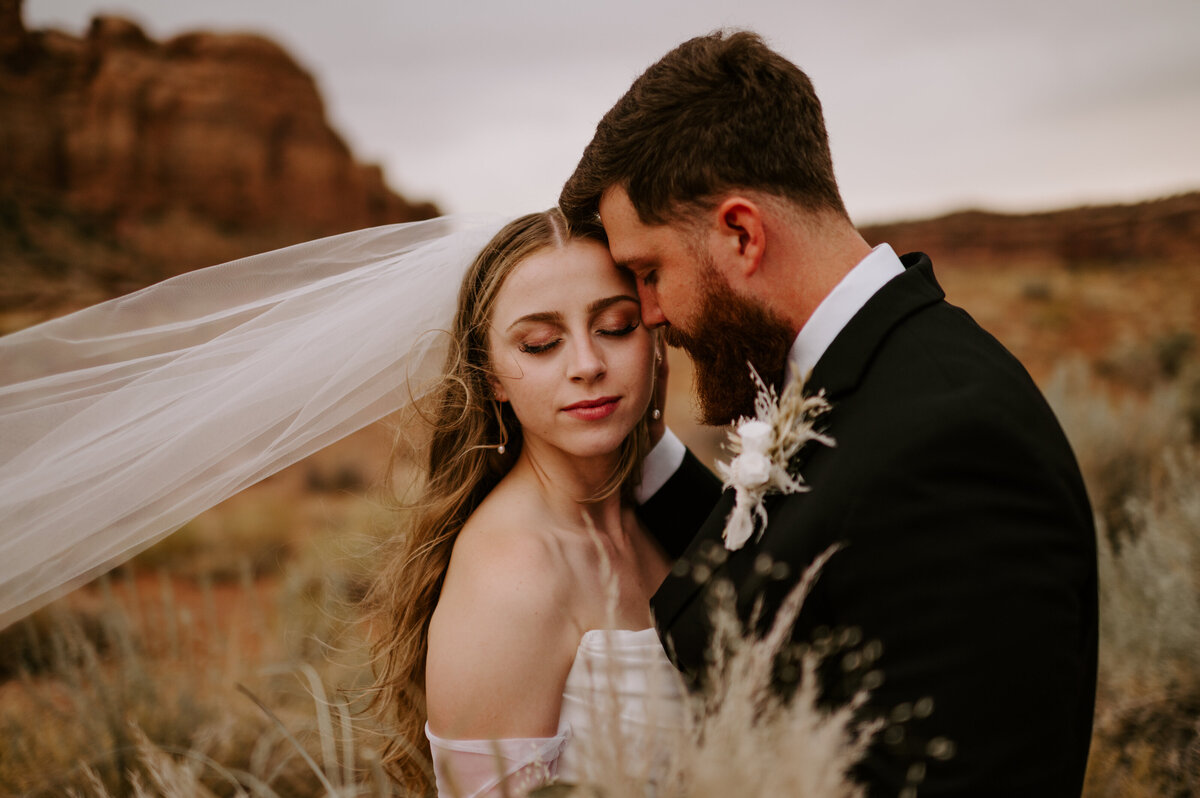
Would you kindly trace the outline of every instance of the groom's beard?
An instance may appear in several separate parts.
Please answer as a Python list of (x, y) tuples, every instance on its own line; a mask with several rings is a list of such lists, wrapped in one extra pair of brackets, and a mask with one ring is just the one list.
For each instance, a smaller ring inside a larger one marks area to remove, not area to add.
[(708, 425), (729, 424), (742, 416), (753, 416), (756, 387), (750, 376), (748, 364), (752, 364), (764, 381), (778, 390), (782, 388), (788, 355), (794, 336), (788, 325), (774, 313), (735, 292), (710, 264), (701, 268), (701, 303), (692, 331), (669, 325), (664, 332), (664, 342), (688, 353), (694, 364), (694, 385), (699, 405), (701, 422)]

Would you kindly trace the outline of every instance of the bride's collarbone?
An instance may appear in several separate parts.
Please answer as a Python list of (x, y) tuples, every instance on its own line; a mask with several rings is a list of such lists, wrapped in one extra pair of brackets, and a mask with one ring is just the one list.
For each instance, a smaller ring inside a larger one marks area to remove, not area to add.
[(625, 575), (638, 574), (660, 557), (646, 538), (645, 533), (637, 527), (625, 525), (603, 528), (585, 525), (563, 531), (559, 536), (563, 556), (571, 561), (573, 569), (599, 578), (608, 572)]
[(595, 629), (642, 629), (650, 625), (649, 600), (657, 587), (656, 569), (646, 561), (646, 556), (636, 544), (610, 550), (606, 547), (602, 554), (595, 540), (575, 541), (570, 548), (574, 550), (568, 566), (571, 576), (572, 609), (581, 633)]
[[(500, 485), (469, 518), (455, 543), (447, 586), (464, 587), (480, 599), (479, 569), (498, 567), (507, 572), (495, 590), (511, 589), (514, 580), (563, 609), (584, 632), (596, 628), (645, 628), (649, 623), (648, 601), (665, 576), (670, 564), (627, 506), (606, 512), (592, 513), (588, 522), (581, 513), (577, 520), (551, 510), (538, 496), (511, 479)], [(463, 579), (474, 584), (460, 585)]]

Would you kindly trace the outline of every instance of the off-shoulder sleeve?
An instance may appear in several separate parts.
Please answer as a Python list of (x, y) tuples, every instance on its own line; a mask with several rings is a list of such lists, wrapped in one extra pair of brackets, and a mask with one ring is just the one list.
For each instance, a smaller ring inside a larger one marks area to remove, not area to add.
[(437, 737), (426, 723), (425, 734), (430, 741), (438, 798), (496, 798), (503, 795), (522, 795), (535, 788), (550, 783), (557, 775), (559, 757), (571, 735), (570, 727), (563, 723), (554, 737), (489, 740), (454, 740)]

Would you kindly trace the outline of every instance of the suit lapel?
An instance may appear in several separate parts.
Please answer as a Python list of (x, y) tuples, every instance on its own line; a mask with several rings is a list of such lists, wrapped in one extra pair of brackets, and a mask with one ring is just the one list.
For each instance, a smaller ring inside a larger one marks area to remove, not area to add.
[(912, 253), (900, 257), (906, 271), (891, 280), (873, 296), (866, 303), (838, 335), (814, 367), (808, 385), (813, 390), (824, 389), (831, 400), (854, 389), (860, 382), (877, 350), (893, 329), (910, 315), (927, 306), (943, 299), (945, 295), (934, 276), (929, 258), (922, 253)]
[[(891, 280), (873, 296), (836, 337), (814, 368), (808, 384), (813, 391), (823, 388), (831, 401), (853, 390), (861, 380), (878, 348), (894, 328), (913, 313), (944, 298), (944, 293), (935, 280), (929, 258), (920, 252), (901, 257), (906, 271)], [(726, 520), (734, 505), (734, 491), (727, 490), (651, 601), (657, 625), (661, 632), (666, 633), (697, 595), (714, 579), (719, 577), (732, 559), (754, 555), (756, 546), (750, 542), (741, 550), (729, 553), (724, 564), (712, 564), (710, 554), (714, 546), (723, 548), (722, 536)], [(800, 452), (797, 462), (802, 465), (812, 447)], [(830, 432), (836, 440), (837, 432), (831, 428)]]

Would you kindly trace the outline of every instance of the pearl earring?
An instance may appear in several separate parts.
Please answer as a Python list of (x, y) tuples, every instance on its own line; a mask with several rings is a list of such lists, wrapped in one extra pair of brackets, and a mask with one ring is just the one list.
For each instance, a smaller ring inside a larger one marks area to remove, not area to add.
[(500, 443), (496, 446), (496, 450), (499, 455), (504, 455), (506, 451), (506, 445), (508, 437), (506, 427), (503, 418), (500, 403), (494, 399), (492, 401), (494, 410), (502, 439)]

